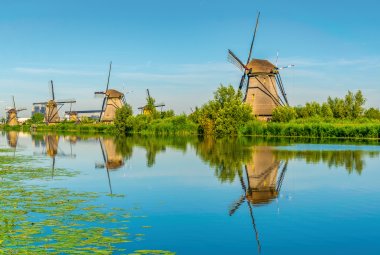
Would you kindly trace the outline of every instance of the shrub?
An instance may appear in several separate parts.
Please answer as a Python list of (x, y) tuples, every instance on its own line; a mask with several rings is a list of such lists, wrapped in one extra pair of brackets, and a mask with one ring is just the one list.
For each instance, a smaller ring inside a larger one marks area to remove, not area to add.
[(275, 122), (288, 122), (297, 118), (297, 114), (294, 108), (289, 106), (284, 106), (282, 107), (278, 107), (274, 109), (272, 116), (272, 121)]

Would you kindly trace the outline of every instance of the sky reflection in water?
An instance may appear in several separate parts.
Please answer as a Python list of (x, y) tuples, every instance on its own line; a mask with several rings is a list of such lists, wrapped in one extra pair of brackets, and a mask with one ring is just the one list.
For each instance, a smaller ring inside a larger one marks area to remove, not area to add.
[[(111, 208), (120, 207), (144, 217), (131, 221), (128, 228), (134, 237), (132, 242), (121, 245), (131, 252), (140, 249), (153, 249), (168, 250), (182, 254), (366, 254), (380, 254), (379, 244), (380, 208), (379, 162), (380, 148), (377, 144), (358, 144), (348, 143), (319, 144), (314, 141), (304, 141), (252, 139), (220, 140), (189, 138), (169, 138), (135, 137), (124, 138), (88, 137), (2, 133), (0, 146), (15, 148), (15, 155), (30, 155), (37, 159), (36, 164), (52, 168), (50, 179), (28, 182), (79, 191), (120, 194), (126, 196), (121, 199), (102, 195), (96, 202)], [(61, 168), (79, 172), (78, 176), (66, 178), (55, 178), (54, 171)]]

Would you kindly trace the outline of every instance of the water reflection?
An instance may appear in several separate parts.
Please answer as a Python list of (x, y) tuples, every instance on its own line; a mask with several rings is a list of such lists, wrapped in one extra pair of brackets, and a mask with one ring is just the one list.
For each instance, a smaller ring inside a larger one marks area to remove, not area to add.
[[(372, 215), (378, 215), (374, 203), (378, 187), (368, 183), (369, 178), (373, 178), (375, 171), (369, 171), (376, 161), (369, 158), (379, 158), (380, 152), (379, 146), (372, 146), (300, 144), (293, 144), (289, 141), (242, 138), (217, 140), (194, 137), (147, 137), (143, 136), (123, 137), (79, 136), (69, 135), (61, 136), (54, 134), (31, 134), (34, 143), (30, 143), (30, 136), (10, 132), (3, 135), (5, 144), (12, 148), (22, 146), (23, 150), (19, 154), (28, 155), (27, 146), (32, 144), (32, 149), (52, 160), (52, 177), (54, 177), (55, 159), (61, 157), (75, 158), (72, 163), (64, 159), (58, 163), (64, 167), (78, 171), (80, 175), (67, 181), (63, 186), (70, 186), (83, 190), (103, 193), (109, 189), (109, 193), (127, 195), (122, 205), (128, 208), (143, 208), (148, 220), (149, 242), (166, 243), (166, 247), (186, 251), (183, 239), (199, 242), (208, 239), (210, 247), (207, 252), (216, 247), (212, 240), (224, 240), (228, 238), (235, 244), (236, 253), (232, 252), (227, 245), (219, 250), (219, 254), (240, 254), (257, 249), (255, 253), (280, 254), (274, 247), (284, 247), (293, 241), (292, 246), (297, 250), (296, 243), (328, 242), (336, 234), (325, 237), (325, 231), (317, 228), (322, 225), (331, 224), (330, 232), (343, 226), (335, 222), (337, 214), (347, 218), (353, 218), (367, 210)], [(293, 194), (295, 199), (284, 200), (284, 194)], [(310, 227), (314, 229), (318, 238), (307, 231)], [(330, 174), (327, 168), (336, 169), (338, 174)], [(284, 237), (283, 233), (294, 229), (291, 235)], [(281, 214), (272, 214), (273, 210), (279, 211), (281, 205)], [(181, 230), (177, 229), (177, 219), (181, 224)], [(371, 228), (363, 219), (363, 226)], [(174, 242), (180, 243), (181, 247), (176, 247)], [(194, 249), (187, 254), (196, 254)], [(368, 200), (368, 193), (374, 197)], [(52, 185), (60, 185), (56, 180)], [(357, 209), (351, 210), (353, 203)], [(341, 235), (346, 235), (347, 231), (342, 231)], [(50, 175), (49, 168), (45, 174)], [(156, 197), (151, 199), (153, 192)], [(59, 173), (57, 167), (56, 177)]]
[(15, 131), (11, 131), (7, 133), (7, 140), (9, 147), (16, 149), (17, 148), (17, 144), (18, 140), (19, 132)]
[(54, 179), (56, 161), (56, 157), (67, 158), (75, 158), (76, 156), (73, 152), (72, 148), (72, 144), (70, 141), (70, 153), (67, 153), (62, 150), (59, 146), (60, 136), (56, 134), (47, 134), (40, 136), (42, 135), (36, 134), (38, 135), (32, 135), (32, 139), (36, 148), (40, 148), (41, 147), (43, 148), (42, 152), (36, 153), (35, 151), (34, 155), (45, 155), (51, 158), (52, 162), (51, 163), (51, 178)]

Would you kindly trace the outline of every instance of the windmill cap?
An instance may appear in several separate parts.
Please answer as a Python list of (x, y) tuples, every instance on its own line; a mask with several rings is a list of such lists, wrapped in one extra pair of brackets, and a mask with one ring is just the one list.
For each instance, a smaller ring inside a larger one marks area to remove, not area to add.
[(270, 62), (267, 60), (257, 59), (253, 59), (247, 66), (248, 69), (252, 69), (251, 73), (274, 73), (276, 69), (275, 65), (274, 65)]
[(105, 94), (109, 97), (115, 98), (119, 98), (123, 96), (124, 96), (124, 94), (118, 91), (113, 89), (110, 89), (106, 91)]

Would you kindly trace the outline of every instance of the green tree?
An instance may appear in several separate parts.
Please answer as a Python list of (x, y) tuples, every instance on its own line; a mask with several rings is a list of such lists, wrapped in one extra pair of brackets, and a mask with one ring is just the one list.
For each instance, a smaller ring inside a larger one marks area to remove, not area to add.
[(30, 120), (32, 124), (34, 124), (43, 123), (44, 121), (44, 114), (40, 113), (34, 113), (31, 118), (31, 120)]
[(214, 99), (210, 101), (192, 114), (190, 118), (200, 125), (200, 132), (207, 135), (212, 134), (218, 136), (233, 135), (237, 135), (239, 129), (247, 122), (254, 119), (251, 107), (242, 101), (243, 96), (240, 90), (236, 91), (231, 85), (227, 86), (221, 85), (214, 94)]
[(132, 114), (133, 114), (132, 108), (129, 104), (125, 104), (124, 106), (116, 110), (116, 114), (114, 122), (116, 128), (120, 133), (125, 134), (132, 132), (134, 124), (133, 122), (133, 118)]
[(323, 103), (321, 107), (321, 117), (326, 118), (333, 118), (333, 113), (328, 103)]
[(360, 89), (355, 95), (354, 98), (354, 102), (352, 110), (352, 114), (353, 118), (358, 118), (362, 116), (363, 116), (364, 110), (364, 105), (366, 101), (366, 100), (363, 95)]
[(380, 120), (380, 110), (378, 108), (374, 108), (370, 107), (372, 108), (367, 109), (364, 114), (365, 117), (371, 119), (375, 119)]
[(287, 106), (284, 106), (280, 107), (276, 107), (273, 112), (272, 115), (272, 121), (275, 122), (288, 122), (297, 118), (297, 114), (295, 109), (293, 107)]

